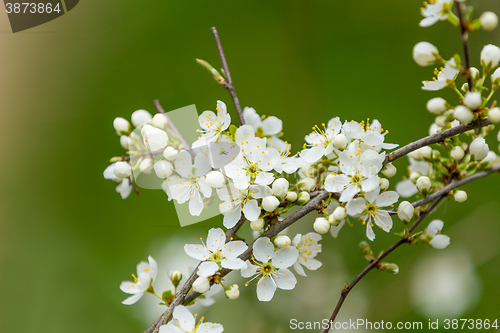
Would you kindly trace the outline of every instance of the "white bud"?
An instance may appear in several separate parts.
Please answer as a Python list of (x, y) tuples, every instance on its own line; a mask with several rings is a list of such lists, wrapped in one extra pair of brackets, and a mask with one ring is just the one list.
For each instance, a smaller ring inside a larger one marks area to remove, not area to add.
[(210, 284), (209, 280), (205, 277), (199, 277), (193, 282), (192, 286), (193, 290), (199, 293), (203, 293), (202, 294), (206, 292), (210, 289)]
[(379, 186), (381, 190), (385, 190), (389, 188), (390, 183), (388, 179), (384, 178), (380, 178), (380, 184)]
[(398, 216), (401, 221), (408, 222), (413, 218), (414, 211), (414, 207), (411, 203), (407, 201), (404, 201), (399, 204), (398, 211)]
[(416, 183), (417, 179), (421, 176), (423, 175), (420, 172), (414, 171), (410, 173), (410, 180), (415, 183)]
[(463, 202), (467, 200), (467, 193), (464, 191), (460, 190), (455, 193), (454, 198), (456, 201), (460, 203)]
[(393, 177), (397, 172), (397, 170), (395, 166), (394, 167), (392, 163), (387, 163), (383, 168), (381, 171), (381, 173), (385, 176), (389, 178)]
[(429, 100), (426, 105), (427, 110), (431, 113), (438, 115), (447, 110), (448, 109), (446, 106), (447, 101), (440, 97), (436, 97)]
[(316, 186), (316, 182), (314, 179), (307, 177), (308, 178), (304, 178), (299, 181), (298, 184), (299, 189), (306, 191), (310, 191), (314, 189)]
[(473, 112), (467, 107), (465, 106), (460, 105), (455, 108), (455, 110), (453, 114), (454, 118), (460, 121), (463, 125), (469, 124), (472, 120), (474, 116)]
[(490, 11), (486, 11), (480, 16), (479, 21), (482, 28), (486, 31), (490, 31), (494, 30), (497, 26), (498, 22), (498, 17), (495, 13)]
[(478, 161), (484, 159), (487, 155), (489, 151), (489, 148), (487, 143), (486, 143), (484, 138), (476, 138), (470, 145), (469, 149), (471, 154), (472, 156), (473, 154), (474, 160)]
[(280, 202), (275, 196), (268, 196), (262, 199), (262, 207), (265, 211), (270, 212), (272, 212), (279, 206)]
[[(492, 75), (491, 78), (492, 83), (496, 86), (496, 89), (498, 89), (498, 85), (500, 85), (500, 68), (497, 68)], [(495, 87), (493, 88), (495, 89)]]
[(152, 172), (154, 167), (153, 162), (150, 158), (145, 158), (139, 165), (139, 170), (143, 173), (148, 174)]
[(489, 70), (496, 67), (500, 61), (500, 48), (497, 46), (490, 44), (484, 46), (481, 52), (481, 62), (482, 66)]
[(329, 221), (322, 217), (319, 217), (318, 219), (317, 217), (313, 225), (313, 229), (318, 233), (321, 234), (325, 234), (330, 230), (330, 226), (331, 226)]
[(474, 80), (475, 80), (479, 79), (480, 73), (480, 72), (477, 68), (473, 67), (471, 67), (469, 68), (471, 76)]
[(144, 145), (148, 148), (150, 152), (155, 152), (159, 150), (163, 150), (168, 144), (168, 136), (166, 132), (157, 128), (152, 126), (148, 126), (148, 128), (143, 135)]
[(417, 189), (421, 192), (425, 192), (429, 191), (432, 186), (431, 181), (428, 176), (422, 176), (418, 178), (416, 184)]
[(423, 67), (428, 66), (434, 64), (439, 56), (439, 52), (437, 48), (432, 44), (428, 42), (419, 42), (414, 46), (413, 51), (413, 58), (415, 62), (419, 65)]
[(482, 163), (486, 162), (487, 164), (484, 166), (487, 168), (492, 168), (496, 163), (498, 159), (498, 156), (493, 151), (489, 151), (486, 157), (481, 161)]
[(423, 146), (425, 147), (422, 147), (417, 150), (419, 155), (419, 158), (422, 159), (426, 158), (429, 159), (431, 158), (432, 150), (432, 148), (428, 146)]
[(275, 238), (274, 242), (278, 247), (279, 248), (283, 248), (291, 245), (291, 239), (286, 235), (281, 235)]
[(258, 219), (254, 221), (252, 221), (250, 222), (250, 226), (253, 231), (261, 231), (263, 229), (264, 225), (264, 220), (262, 219)]
[(465, 153), (463, 149), (459, 146), (455, 146), (451, 151), (450, 156), (456, 161), (460, 161), (464, 157)]
[(289, 191), (288, 193), (287, 191), (286, 200), (287, 200), (291, 202), (293, 202), (297, 200), (297, 196), (298, 197), (296, 192)]
[(225, 183), (225, 179), (224, 175), (220, 172), (218, 171), (211, 171), (205, 176), (206, 180), (206, 183), (213, 188), (217, 188), (218, 189), (223, 187)]
[(173, 285), (176, 286), (178, 285), (182, 278), (182, 273), (180, 271), (176, 270), (171, 273), (170, 278), (172, 282)]
[(488, 117), (492, 123), (500, 123), (500, 109), (497, 107), (490, 109), (488, 113)]
[(287, 195), (289, 186), (289, 181), (284, 178), (279, 178), (274, 181), (272, 185), (272, 189), (273, 193), (276, 197), (283, 198)]
[(410, 158), (412, 158), (416, 160), (419, 160), (420, 158), (419, 151), (417, 150), (419, 149), (415, 150), (407, 154)]
[(128, 162), (118, 161), (120, 162), (116, 162), (113, 170), (116, 177), (121, 179), (132, 176), (131, 175), (131, 167)]
[(481, 105), (482, 104), (481, 93), (479, 92), (470, 92), (470, 91), (465, 94), (464, 99), (464, 104), (471, 109), (474, 110), (478, 109)]
[(341, 221), (335, 219), (333, 215), (329, 215), (328, 220), (331, 226), (335, 226), (339, 225)]
[(143, 125), (144, 123), (149, 122), (152, 118), (151, 114), (148, 111), (144, 110), (141, 109), (134, 112), (133, 112), (131, 117), (132, 123), (135, 127), (139, 127)]
[(238, 298), (240, 294), (239, 287), (237, 284), (235, 284), (231, 286), (224, 292), (229, 299), (234, 300)]
[(298, 203), (301, 204), (301, 205), (306, 203), (309, 202), (310, 198), (309, 192), (303, 191), (299, 193), (297, 200)]
[(429, 135), (433, 135), (437, 133), (440, 129), (441, 131), (441, 127), (435, 123), (432, 123), (429, 128)]
[(334, 211), (332, 215), (333, 215), (334, 219), (340, 221), (344, 220), (347, 216), (347, 213), (345, 208), (341, 206), (338, 206)]
[(315, 177), (318, 173), (317, 168), (313, 167), (311, 164), (307, 164), (303, 166), (302, 166), (300, 170), (306, 177)]
[(113, 126), (116, 131), (118, 135), (128, 134), (131, 128), (130, 123), (125, 119), (121, 117), (116, 117), (113, 122)]
[(160, 160), (154, 164), (154, 169), (156, 174), (158, 178), (164, 179), (168, 178), (172, 173), (173, 169), (173, 167), (171, 163), (165, 160)]
[(124, 149), (128, 150), (129, 148), (129, 137), (127, 135), (124, 135), (120, 136), (120, 144)]
[(448, 119), (447, 121), (448, 115), (444, 114), (445, 115), (440, 115), (435, 118), (435, 123), (440, 127), (445, 127), (448, 123)]
[(174, 161), (176, 159), (178, 154), (178, 150), (170, 146), (167, 146), (163, 152), (163, 155), (166, 159), (170, 161)]
[(163, 114), (161, 113), (157, 113), (152, 119), (151, 124), (152, 122), (152, 125), (160, 129), (165, 129), (168, 122), (168, 121), (167, 117)]
[(337, 149), (341, 150), (344, 150), (347, 146), (348, 144), (347, 137), (343, 134), (339, 134), (334, 138), (333, 143), (333, 144)]

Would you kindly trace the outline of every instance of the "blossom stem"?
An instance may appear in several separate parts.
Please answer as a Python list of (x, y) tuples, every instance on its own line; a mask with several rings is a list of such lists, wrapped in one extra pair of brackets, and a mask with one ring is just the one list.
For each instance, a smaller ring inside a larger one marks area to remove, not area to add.
[(212, 31), (217, 47), (222, 64), (225, 77), (226, 75), (227, 81), (225, 85), (224, 85), (230, 94), (233, 100), (241, 125), (245, 124), (240, 103), (236, 93), (230, 73), (221, 43), (218, 33), (215, 27), (212, 27)]
[(462, 100), (464, 96), (463, 95), (458, 89), (455, 84), (453, 84), (452, 89), (459, 95)]
[(465, 64), (465, 76), (467, 80), (469, 87), (469, 91), (474, 91), (474, 87), (470, 70), (470, 60), (468, 44), (468, 30), (466, 26), (468, 23), (462, 14), (462, 10), (461, 3), (457, 0), (454, 1), (458, 16), (458, 19), (460, 23), (461, 34), (461, 38), (463, 47)]

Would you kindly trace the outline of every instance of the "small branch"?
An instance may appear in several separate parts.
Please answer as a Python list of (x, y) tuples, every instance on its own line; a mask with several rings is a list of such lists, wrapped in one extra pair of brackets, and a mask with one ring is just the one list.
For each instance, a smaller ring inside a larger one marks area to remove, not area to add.
[(416, 150), (422, 147), (437, 143), (442, 141), (448, 138), (465, 132), (472, 129), (485, 127), (492, 123), (488, 119), (479, 119), (467, 125), (459, 125), (451, 128), (418, 140), (409, 144), (390, 153), (386, 157), (383, 163), (384, 165), (406, 155), (411, 152)]
[(154, 106), (156, 107), (157, 111), (163, 114), (167, 119), (167, 127), (170, 129), (174, 136), (176, 136), (180, 143), (179, 149), (184, 149), (190, 153), (193, 158), (195, 155), (191, 148), (190, 144), (185, 140), (175, 125), (168, 116), (167, 114), (161, 105), (158, 99), (153, 101)]
[(225, 77), (226, 75), (227, 81), (224, 86), (229, 92), (233, 100), (241, 125), (245, 124), (240, 103), (236, 93), (227, 63), (221, 43), (218, 33), (215, 27), (212, 27), (212, 31), (217, 47), (222, 64)]
[(463, 47), (465, 64), (465, 74), (469, 87), (469, 91), (474, 91), (474, 88), (470, 70), (470, 60), (468, 44), (468, 30), (465, 24), (466, 22), (463, 16), (460, 1), (456, 0), (454, 1), (457, 12), (458, 18), (460, 22), (461, 35), (461, 39)]

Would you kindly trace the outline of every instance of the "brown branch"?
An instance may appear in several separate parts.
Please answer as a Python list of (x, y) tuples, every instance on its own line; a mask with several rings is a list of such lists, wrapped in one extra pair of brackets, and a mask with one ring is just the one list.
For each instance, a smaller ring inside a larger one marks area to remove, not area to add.
[(463, 16), (462, 12), (461, 3), (457, 0), (454, 1), (457, 12), (457, 15), (460, 23), (461, 35), (461, 39), (463, 47), (465, 64), (465, 76), (467, 80), (469, 87), (469, 91), (474, 91), (474, 87), (470, 70), (470, 60), (468, 44), (468, 30), (466, 26), (466, 20)]
[(212, 31), (217, 47), (222, 64), (223, 68), (227, 81), (224, 86), (229, 92), (232, 98), (239, 118), (241, 125), (245, 124), (240, 103), (235, 90), (228, 66), (224, 53), (218, 33), (215, 27), (212, 27)]

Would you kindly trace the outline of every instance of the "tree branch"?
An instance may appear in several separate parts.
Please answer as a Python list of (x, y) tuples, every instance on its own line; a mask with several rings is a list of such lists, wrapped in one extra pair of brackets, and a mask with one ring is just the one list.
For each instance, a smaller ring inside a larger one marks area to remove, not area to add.
[(236, 93), (227, 63), (221, 43), (218, 33), (215, 27), (212, 27), (212, 31), (217, 47), (222, 64), (223, 68), (227, 81), (224, 86), (229, 92), (233, 100), (241, 125), (245, 124), (240, 103)]
[(474, 88), (470, 70), (470, 60), (468, 44), (468, 30), (465, 23), (466, 23), (465, 19), (462, 13), (461, 3), (457, 0), (455, 0), (454, 3), (457, 10), (457, 15), (460, 22), (461, 35), (461, 39), (463, 47), (465, 64), (465, 76), (467, 80), (469, 88), (469, 91), (474, 91)]

